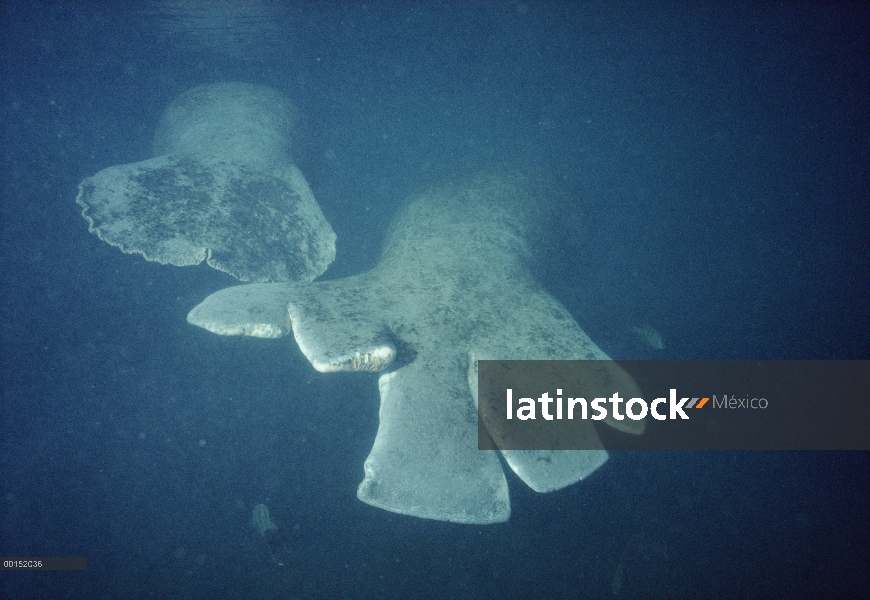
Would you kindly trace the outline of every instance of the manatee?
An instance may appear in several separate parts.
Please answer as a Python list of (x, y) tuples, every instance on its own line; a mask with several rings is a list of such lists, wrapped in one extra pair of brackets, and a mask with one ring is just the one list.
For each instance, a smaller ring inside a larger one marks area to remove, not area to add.
[[(558, 211), (570, 205), (559, 185), (545, 175), (496, 169), (467, 175), (416, 194), (391, 222), (379, 262), (372, 270), (348, 278), (310, 283), (272, 283), (235, 286), (213, 293), (189, 313), (188, 322), (218, 334), (275, 338), (293, 333), (300, 349), (317, 371), (381, 371), (379, 425), (373, 447), (366, 461), (357, 497), (368, 504), (406, 515), (462, 523), (496, 523), (509, 519), (510, 503), (506, 478), (496, 451), (479, 451), (475, 376), (477, 359), (520, 359), (609, 360), (604, 377), (616, 383), (624, 397), (640, 396), (636, 383), (587, 336), (567, 310), (543, 289), (533, 275), (547, 231)], [(585, 478), (608, 459), (599, 441), (596, 450), (502, 451), (508, 465), (526, 484), (539, 491), (559, 489)], [(629, 433), (642, 433), (642, 421), (623, 424)], [(598, 441), (594, 428), (590, 425), (589, 437)]]
[(176, 98), (164, 112), (154, 136), (152, 159), (108, 168), (81, 182), (77, 201), (93, 235), (125, 252), (141, 254), (146, 260), (179, 266), (203, 263), (247, 282), (311, 281), (324, 272), (335, 256), (335, 235), (315, 199), (305, 179), (291, 159), (291, 144), (298, 113), (293, 103), (271, 88), (243, 83), (222, 83), (198, 86)]

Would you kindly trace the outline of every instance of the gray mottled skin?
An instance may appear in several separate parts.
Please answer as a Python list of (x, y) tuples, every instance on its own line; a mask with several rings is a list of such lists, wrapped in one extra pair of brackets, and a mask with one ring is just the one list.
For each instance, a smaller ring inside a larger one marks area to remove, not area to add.
[(154, 158), (137, 163), (107, 168), (82, 182), (77, 200), (92, 234), (127, 253), (137, 253), (152, 261), (179, 266), (206, 263), (243, 281), (311, 281), (325, 271), (335, 256), (335, 237), (302, 174), (291, 160), (292, 133), (297, 119), (296, 107), (279, 93), (266, 87), (240, 83), (224, 83), (200, 86), (180, 95), (164, 112), (154, 138)]
[[(233, 287), (217, 292), (191, 311), (188, 321), (219, 334), (276, 337), (293, 332), (303, 353), (319, 371), (356, 370), (380, 371), (380, 426), (357, 494), (361, 500), (384, 509), (420, 517), (464, 523), (489, 523), (508, 520), (510, 507), (506, 480), (495, 452), (477, 451), (476, 359), (604, 359), (608, 358), (583, 332), (569, 313), (537, 283), (531, 269), (554, 209), (564, 205), (559, 190), (545, 177), (498, 171), (477, 174), (414, 196), (393, 220), (379, 264), (371, 271), (346, 279), (306, 284), (266, 284)], [(506, 462), (525, 482), (538, 491), (555, 490), (582, 479), (606, 461), (607, 453), (602, 450), (550, 452), (504, 451)], [(636, 389), (630, 378), (615, 365), (609, 376), (621, 378), (627, 391)]]

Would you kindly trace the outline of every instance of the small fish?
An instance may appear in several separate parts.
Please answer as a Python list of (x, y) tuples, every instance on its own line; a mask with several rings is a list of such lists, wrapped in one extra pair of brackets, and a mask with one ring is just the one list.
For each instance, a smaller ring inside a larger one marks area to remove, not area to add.
[(645, 325), (641, 326), (632, 326), (628, 329), (633, 333), (650, 347), (657, 350), (664, 350), (666, 347), (662, 334), (650, 325)]
[(265, 538), (268, 531), (277, 530), (278, 528), (272, 520), (271, 521), (269, 510), (264, 504), (257, 504), (252, 511), (252, 517), (251, 524), (256, 529), (260, 536)]

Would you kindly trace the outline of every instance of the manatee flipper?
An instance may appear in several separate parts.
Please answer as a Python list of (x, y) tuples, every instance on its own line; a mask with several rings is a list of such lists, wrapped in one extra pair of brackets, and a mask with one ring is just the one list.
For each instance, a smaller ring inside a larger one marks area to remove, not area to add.
[(394, 371), (381, 375), (379, 382), (381, 400), (379, 428), (373, 447), (364, 465), (365, 477), (358, 489), (358, 499), (374, 506), (413, 516), (462, 523), (494, 523), (508, 520), (510, 512), (507, 482), (495, 451), (478, 451), (477, 414), (469, 399), (467, 384), (460, 367), (450, 356), (419, 359)]
[[(373, 448), (364, 465), (365, 477), (358, 490), (358, 498), (374, 506), (407, 515), (465, 523), (490, 523), (508, 520), (510, 511), (507, 483), (495, 451), (477, 451), (477, 412), (469, 400), (468, 382), (455, 360), (438, 355), (418, 358), (379, 377), (380, 402), (380, 422)], [(310, 284), (255, 284), (230, 287), (211, 295), (188, 314), (188, 321), (220, 335), (249, 335), (257, 337), (278, 337), (290, 332), (290, 322), (299, 347), (319, 371), (376, 371), (389, 367), (397, 352), (386, 334), (387, 322), (378, 322), (370, 309), (377, 304), (380, 285), (360, 277)], [(361, 280), (369, 291), (376, 290), (375, 297), (360, 296)]]
[[(585, 397), (598, 397), (613, 384), (627, 397), (640, 396), (640, 391), (631, 377), (606, 355), (586, 334), (562, 305), (542, 289), (522, 289), (519, 293), (512, 290), (502, 290), (503, 306), (511, 307), (508, 311), (492, 315), (491, 319), (509, 323), (510, 327), (494, 328), (477, 340), (469, 358), (469, 386), (476, 406), (478, 389), (476, 361), (481, 359), (500, 360), (577, 360), (590, 361), (584, 370), (585, 376), (574, 382), (566, 382), (572, 389), (581, 391)], [(501, 449), (508, 466), (530, 487), (539, 493), (561, 489), (583, 479), (605, 463), (608, 458), (591, 421), (572, 423), (571, 429), (572, 437), (581, 436), (588, 441), (582, 445), (590, 450), (529, 450)], [(625, 433), (640, 434), (644, 431), (644, 422), (628, 420), (617, 421), (608, 415), (604, 422)], [(498, 435), (490, 430), (496, 445), (500, 445)]]

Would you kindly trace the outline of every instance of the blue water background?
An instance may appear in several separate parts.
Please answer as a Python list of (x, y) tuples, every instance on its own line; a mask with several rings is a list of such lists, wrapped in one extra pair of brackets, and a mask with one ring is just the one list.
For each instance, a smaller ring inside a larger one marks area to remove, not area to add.
[[(588, 480), (553, 494), (535, 494), (509, 473), (513, 514), (505, 525), (465, 526), (409, 518), (366, 506), (354, 496), (377, 428), (378, 393), (375, 374), (317, 374), (289, 338), (273, 341), (219, 337), (186, 324), (185, 314), (206, 296), (235, 282), (212, 269), (163, 267), (120, 252), (90, 235), (74, 201), (79, 181), (108, 166), (147, 159), (157, 119), (171, 98), (198, 84), (235, 79), (272, 86), (295, 100), (306, 114), (309, 134), (297, 157), (338, 237), (338, 259), (325, 277), (344, 277), (375, 265), (387, 223), (409, 193), (460, 169), (497, 163), (544, 165), (575, 192), (585, 240), (548, 240), (565, 246), (542, 279), (595, 341), (617, 359), (868, 359), (870, 320), (868, 289), (870, 198), (870, 16), (866, 7), (812, 3), (304, 3), (282, 6), (263, 35), (236, 41), (212, 31), (217, 43), (157, 33), (168, 21), (137, 11), (135, 4), (3, 3), (2, 164), (0, 495), (0, 554), (7, 556), (88, 556), (87, 572), (0, 573), (3, 598), (611, 598), (614, 576), (632, 543), (619, 598), (844, 598), (870, 588), (867, 453), (617, 453)], [(252, 506), (264, 502), (290, 541), (291, 559), (279, 567), (249, 523)], [(653, 351), (629, 331), (647, 323), (662, 332), (668, 348)]]

